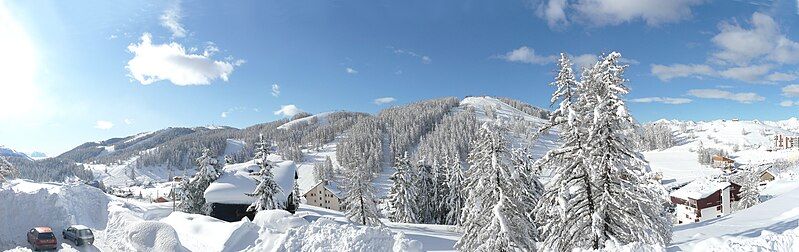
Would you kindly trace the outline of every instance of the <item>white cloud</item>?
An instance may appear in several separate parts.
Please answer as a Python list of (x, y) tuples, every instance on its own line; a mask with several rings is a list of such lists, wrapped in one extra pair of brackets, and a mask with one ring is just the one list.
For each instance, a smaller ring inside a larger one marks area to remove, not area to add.
[(413, 57), (420, 59), (423, 64), (429, 64), (433, 61), (432, 60), (429, 56), (420, 54), (410, 50), (404, 49), (400, 49), (392, 47), (393, 46), (388, 46), (389, 49), (393, 50), (394, 53), (398, 55), (405, 55)]
[(793, 81), (799, 79), (799, 78), (796, 74), (790, 73), (774, 72), (765, 77), (768, 81), (777, 82)]
[(788, 85), (782, 88), (782, 94), (783, 96), (792, 97), (799, 97), (799, 84), (795, 84), (791, 85)]
[(750, 65), (752, 66), (732, 67), (718, 73), (723, 77), (749, 82), (756, 82), (761, 81), (763, 76), (767, 74), (773, 67), (769, 65)]
[(784, 100), (779, 103), (780, 106), (785, 107), (799, 106), (799, 102), (795, 101), (788, 100)]
[(346, 73), (351, 74), (357, 74), (358, 72), (358, 71), (352, 68), (348, 67), (345, 69)]
[(516, 62), (534, 64), (538, 64), (543, 65), (555, 62), (557, 58), (553, 55), (549, 56), (544, 56), (536, 55), (535, 50), (526, 46), (523, 46), (519, 48), (509, 52), (504, 55), (499, 55), (494, 57), (503, 59), (510, 62)]
[(681, 104), (686, 104), (692, 102), (692, 100), (687, 98), (682, 98), (662, 97), (646, 97), (642, 98), (638, 98), (630, 100), (630, 101), (638, 103), (659, 103), (676, 105)]
[(763, 58), (779, 63), (799, 63), (799, 43), (791, 40), (781, 33), (779, 26), (770, 16), (759, 12), (755, 12), (750, 21), (751, 29), (745, 28), (736, 23), (723, 22), (719, 25), (721, 32), (712, 38), (712, 42), (722, 50), (713, 54), (716, 59), (733, 64), (740, 65), (744, 65), (753, 60)]
[(394, 102), (397, 100), (393, 97), (380, 97), (382, 98), (378, 98), (373, 101), (375, 105), (380, 105)]
[(707, 2), (703, 0), (581, 0), (543, 0), (536, 10), (538, 16), (545, 19), (550, 27), (557, 27), (569, 24), (569, 21), (575, 21), (592, 26), (617, 25), (626, 22), (631, 22), (640, 19), (650, 26), (656, 26), (661, 24), (681, 21), (692, 17), (692, 7)]
[(678, 64), (667, 67), (662, 65), (653, 65), (652, 72), (662, 80), (666, 81), (672, 78), (679, 77), (710, 75), (747, 82), (768, 83), (797, 80), (797, 75), (792, 73), (771, 72), (782, 65), (799, 63), (799, 43), (789, 39), (786, 35), (781, 32), (778, 24), (771, 16), (755, 11), (749, 21), (751, 27), (747, 28), (735, 22), (721, 22), (719, 26), (720, 32), (714, 36), (711, 40), (718, 49), (706, 60), (717, 65), (717, 71), (706, 65), (688, 65)]
[(693, 96), (698, 98), (713, 99), (723, 99), (736, 101), (740, 103), (749, 103), (761, 101), (765, 100), (765, 98), (755, 93), (749, 92), (734, 93), (728, 91), (717, 89), (692, 89), (688, 91), (688, 95)]
[(228, 113), (226, 110), (225, 112), (223, 112), (219, 115), (223, 118), (227, 118), (228, 114)]
[(103, 120), (98, 120), (95, 125), (94, 127), (98, 129), (105, 130), (111, 129), (114, 125), (112, 122)]
[(710, 76), (715, 75), (715, 71), (711, 67), (707, 65), (695, 65), (675, 64), (670, 66), (655, 64), (651, 68), (651, 73), (656, 76), (660, 79), (664, 81), (668, 81), (674, 78), (682, 77), (701, 76)]
[(597, 62), (598, 58), (598, 56), (593, 54), (583, 54), (575, 57), (573, 55), (571, 60), (578, 69), (586, 68), (590, 68), (591, 67)]
[(180, 1), (174, 1), (165, 9), (163, 14), (160, 17), (161, 25), (166, 28), (172, 32), (172, 37), (177, 38), (186, 36), (187, 31), (180, 22), (183, 17), (182, 14), (182, 10)]
[(276, 83), (271, 86), (271, 95), (275, 97), (278, 97), (280, 94), (280, 88), (279, 84)]
[(538, 16), (547, 20), (547, 23), (550, 28), (556, 28), (565, 26), (569, 24), (566, 14), (567, 0), (549, 0), (547, 1), (542, 1), (537, 10), (537, 14)]
[(292, 104), (288, 104), (290, 105), (283, 105), (279, 110), (275, 111), (274, 112), (275, 115), (281, 115), (286, 117), (290, 117), (295, 115), (303, 111), (294, 105)]
[(126, 68), (132, 78), (145, 85), (164, 80), (168, 80), (174, 84), (182, 86), (189, 85), (207, 85), (213, 80), (219, 78), (226, 82), (236, 66), (241, 65), (244, 61), (238, 60), (234, 62), (211, 59), (212, 53), (217, 50), (212, 45), (204, 51), (202, 55), (187, 53), (183, 46), (174, 42), (167, 44), (152, 44), (152, 36), (148, 33), (144, 33), (141, 38), (141, 42), (137, 44), (130, 44), (127, 49), (135, 56), (127, 63)]
[(133, 124), (134, 121), (131, 119), (126, 118), (122, 121), (127, 125), (129, 125)]

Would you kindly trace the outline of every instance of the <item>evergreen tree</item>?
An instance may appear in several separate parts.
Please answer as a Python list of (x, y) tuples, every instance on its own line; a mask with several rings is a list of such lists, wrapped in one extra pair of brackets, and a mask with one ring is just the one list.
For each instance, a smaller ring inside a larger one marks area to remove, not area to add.
[(378, 217), (376, 204), (374, 195), (375, 191), (374, 187), (372, 183), (373, 176), (369, 168), (362, 166), (355, 166), (345, 170), (343, 187), (345, 191), (344, 201), (343, 203), (346, 208), (345, 214), (348, 219), (358, 224), (371, 226), (382, 225)]
[(748, 208), (760, 203), (759, 198), (760, 194), (758, 188), (758, 177), (752, 172), (745, 172), (737, 178), (735, 182), (741, 186), (739, 193), (740, 200), (737, 205), (737, 210), (740, 210)]
[(425, 162), (420, 160), (416, 168), (417, 175), (414, 180), (414, 184), (419, 188), (417, 195), (415, 204), (416, 208), (416, 215), (420, 223), (435, 223), (434, 217), (433, 198), (435, 195), (434, 191), (435, 183), (432, 172), (432, 167), (423, 163)]
[(587, 162), (591, 171), (592, 200), (596, 208), (592, 214), (591, 233), (586, 235), (591, 237), (592, 248), (601, 248), (607, 240), (612, 240), (624, 244), (634, 242), (665, 245), (671, 241), (671, 224), (663, 206), (666, 194), (662, 186), (647, 178), (646, 172), (648, 164), (640, 153), (633, 150), (634, 145), (626, 136), (626, 132), (632, 132), (635, 122), (628, 111), (622, 96), (628, 92), (623, 75), (626, 66), (617, 64), (621, 54), (613, 52), (596, 64), (583, 82), (589, 92), (584, 93), (593, 111), (589, 116), (590, 124), (587, 144), (588, 150)]
[(446, 156), (443, 164), (434, 160), (432, 168), (433, 172), (433, 188), (432, 192), (433, 194), (430, 208), (433, 216), (432, 223), (439, 224), (445, 224), (446, 216), (449, 211), (449, 206), (447, 203), (447, 198), (450, 189), (447, 182), (447, 171)]
[(448, 171), (447, 178), (447, 183), (449, 190), (444, 203), (448, 205), (448, 210), (446, 217), (445, 224), (454, 225), (459, 225), (461, 212), (464, 206), (467, 195), (465, 194), (464, 185), (464, 177), (460, 159), (457, 155), (455, 159), (451, 164), (447, 162)]
[(561, 146), (550, 151), (535, 164), (539, 167), (553, 168), (553, 176), (536, 208), (545, 249), (567, 251), (577, 248), (599, 249), (609, 240), (624, 243), (637, 242), (667, 244), (671, 236), (670, 223), (662, 205), (665, 195), (662, 186), (648, 180), (644, 170), (647, 164), (639, 153), (632, 150), (633, 144), (624, 134), (633, 130), (634, 121), (627, 111), (621, 96), (627, 92), (622, 75), (625, 67), (616, 64), (620, 54), (612, 53), (591, 67), (584, 70), (580, 82), (574, 81), (568, 57), (562, 55), (559, 65), (561, 69), (554, 84), (557, 88), (551, 101), (560, 103), (550, 119), (550, 127), (560, 125)]
[(584, 125), (588, 107), (578, 98), (584, 90), (583, 86), (575, 80), (570, 61), (566, 54), (562, 54), (558, 65), (560, 69), (552, 85), (556, 87), (556, 91), (552, 95), (551, 104), (558, 104), (550, 116), (549, 125), (542, 130), (558, 127), (560, 135), (560, 146), (547, 152), (535, 165), (542, 168), (548, 168), (553, 174), (541, 198), (538, 202), (535, 211), (539, 224), (544, 249), (568, 251), (574, 248), (590, 247), (585, 242), (585, 235), (591, 231), (585, 227), (591, 223), (591, 213), (594, 207), (591, 197), (592, 189), (590, 184), (588, 168), (584, 161), (585, 149), (583, 145), (585, 132)]
[(5, 157), (1, 156), (0, 157), (0, 181), (8, 180), (11, 179), (15, 178), (19, 176), (19, 172), (18, 171)]
[(407, 152), (406, 152), (400, 157), (398, 157), (395, 165), (397, 170), (390, 178), (393, 182), (388, 195), (389, 211), (389, 217), (393, 222), (414, 223), (418, 223), (418, 220), (416, 216), (416, 210), (417, 206), (414, 204), (417, 196), (411, 174), (412, 168)]
[(209, 149), (206, 149), (201, 157), (197, 158), (196, 161), (198, 169), (197, 173), (190, 179), (184, 179), (182, 183), (183, 192), (179, 208), (183, 211), (188, 213), (205, 214), (207, 209), (204, 194), (209, 185), (219, 177), (220, 173), (217, 167), (217, 160), (213, 155)]
[(272, 170), (273, 167), (270, 161), (267, 160), (271, 146), (264, 138), (261, 134), (259, 140), (256, 144), (256, 161), (260, 167), (260, 177), (258, 181), (259, 184), (253, 193), (246, 194), (249, 196), (256, 197), (256, 200), (248, 207), (248, 211), (257, 211), (284, 208), (283, 204), (283, 200), (279, 199), (279, 195), (282, 194), (282, 190), (276, 182), (273, 175)]
[(523, 181), (520, 170), (513, 166), (511, 162), (511, 156), (501, 133), (485, 124), (480, 130), (467, 159), (470, 165), (466, 178), (466, 188), (468, 196), (465, 202), (465, 208), (461, 216), (461, 223), (464, 233), (455, 246), (459, 251), (532, 251), (536, 250), (535, 242), (538, 238), (534, 221), (530, 216), (534, 202), (524, 202), (524, 199), (516, 198), (514, 191), (519, 190), (525, 191), (529, 190), (528, 185), (531, 181)]

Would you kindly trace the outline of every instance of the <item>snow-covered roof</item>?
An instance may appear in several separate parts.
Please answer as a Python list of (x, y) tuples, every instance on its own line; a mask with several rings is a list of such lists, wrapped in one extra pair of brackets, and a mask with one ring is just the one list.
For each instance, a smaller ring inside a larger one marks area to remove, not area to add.
[[(245, 194), (254, 192), (258, 184), (256, 180), (259, 176), (257, 175), (251, 175), (251, 173), (260, 171), (260, 167), (253, 160), (243, 163), (226, 165), (223, 169), (223, 174), (215, 181), (209, 185), (204, 194), (206, 202), (213, 203), (238, 204), (250, 204), (255, 201), (255, 198)], [(296, 170), (296, 166), (293, 161), (274, 161), (272, 171), (275, 180), (281, 188), (284, 193), (277, 198), (285, 201), (293, 190)]]
[(695, 180), (680, 188), (670, 193), (670, 196), (678, 198), (687, 199), (692, 199), (696, 200), (704, 198), (709, 196), (718, 191), (730, 186), (731, 185), (729, 182), (703, 178)]
[(315, 188), (321, 184), (325, 184), (323, 186), (337, 197), (339, 198), (343, 198), (343, 195), (341, 190), (336, 182), (332, 181), (320, 181), (315, 185), (302, 193), (302, 195), (304, 195), (308, 193)]

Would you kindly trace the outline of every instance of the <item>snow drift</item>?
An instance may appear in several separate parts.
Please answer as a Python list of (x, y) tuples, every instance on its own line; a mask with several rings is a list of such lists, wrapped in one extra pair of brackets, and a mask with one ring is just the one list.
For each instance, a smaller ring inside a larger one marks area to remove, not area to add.
[(26, 234), (29, 229), (36, 226), (51, 226), (55, 232), (59, 232), (68, 226), (74, 224), (82, 224), (93, 229), (105, 229), (108, 217), (108, 204), (110, 200), (108, 196), (96, 188), (81, 184), (72, 185), (43, 184), (30, 182), (23, 180), (15, 180), (0, 185), (0, 238), (0, 249), (6, 249), (14, 247), (27, 245)]

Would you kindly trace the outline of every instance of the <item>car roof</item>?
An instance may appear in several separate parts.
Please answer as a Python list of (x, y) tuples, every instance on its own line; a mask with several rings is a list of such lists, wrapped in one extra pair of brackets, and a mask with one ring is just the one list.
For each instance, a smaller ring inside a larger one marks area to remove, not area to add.
[(83, 225), (73, 225), (69, 226), (79, 230), (89, 229), (89, 228)]
[(36, 227), (34, 228), (37, 232), (42, 233), (52, 232), (52, 229), (49, 227)]

